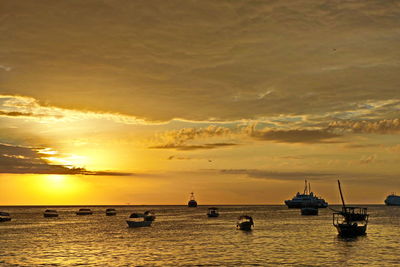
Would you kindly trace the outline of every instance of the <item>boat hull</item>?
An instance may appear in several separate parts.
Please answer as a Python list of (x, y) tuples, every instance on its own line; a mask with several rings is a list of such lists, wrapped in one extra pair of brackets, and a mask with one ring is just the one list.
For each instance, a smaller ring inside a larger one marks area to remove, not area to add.
[[(308, 206), (310, 206), (310, 203), (308, 202), (303, 202), (295, 201), (297, 202), (290, 200), (286, 200), (285, 202), (285, 206), (286, 204), (288, 208), (298, 208), (296, 209), (302, 208), (307, 205)], [(320, 202), (311, 204), (313, 207), (320, 208), (327, 208), (328, 206), (328, 204), (327, 203)]]
[(9, 217), (0, 217), (0, 222), (4, 222), (11, 221), (11, 218)]
[(213, 218), (213, 217), (217, 217), (220, 215), (218, 214), (207, 214), (208, 217)]
[(400, 206), (400, 196), (395, 195), (393, 194), (394, 195), (389, 195), (385, 200), (385, 204), (389, 206)]
[(318, 208), (302, 208), (301, 211), (301, 215), (309, 216), (318, 215)]
[(243, 223), (238, 223), (237, 225), (237, 229), (245, 231), (249, 231), (253, 229), (252, 228), (253, 224), (250, 222), (241, 222)]
[(141, 221), (139, 222), (135, 221), (131, 221), (127, 220), (128, 227), (132, 228), (143, 227), (147, 227), (151, 226), (152, 222), (153, 221)]
[(337, 229), (339, 236), (346, 237), (351, 237), (366, 235), (367, 225), (362, 225), (362, 226), (351, 224), (337, 224), (339, 225), (335, 225), (336, 229)]
[(106, 212), (106, 216), (115, 216), (116, 214), (116, 212)]
[(45, 212), (43, 216), (46, 217), (57, 217), (60, 215), (56, 214), (49, 214), (51, 213), (47, 214)]

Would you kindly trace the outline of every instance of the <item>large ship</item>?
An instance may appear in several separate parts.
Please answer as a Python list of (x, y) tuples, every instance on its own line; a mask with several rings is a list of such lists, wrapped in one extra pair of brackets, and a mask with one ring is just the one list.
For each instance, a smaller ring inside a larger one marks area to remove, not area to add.
[(394, 193), (393, 192), (390, 196), (389, 194), (385, 200), (385, 204), (389, 206), (400, 206), (400, 196), (399, 196)]
[(305, 179), (305, 188), (303, 194), (302, 194), (298, 192), (297, 193), (291, 200), (285, 200), (285, 204), (290, 208), (300, 208), (307, 207), (324, 208), (328, 207), (328, 203), (323, 199), (319, 197), (316, 196), (311, 190), (310, 184)]

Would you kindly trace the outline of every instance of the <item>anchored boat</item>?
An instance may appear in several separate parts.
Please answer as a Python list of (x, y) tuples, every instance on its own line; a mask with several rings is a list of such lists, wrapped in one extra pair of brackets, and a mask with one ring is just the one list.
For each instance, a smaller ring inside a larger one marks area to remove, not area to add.
[(0, 222), (11, 221), (11, 217), (9, 213), (7, 212), (0, 212)]
[(145, 216), (144, 214), (132, 213), (126, 222), (127, 222), (128, 226), (132, 228), (141, 227), (146, 227), (151, 225), (153, 221), (154, 220), (146, 220)]
[(333, 215), (333, 224), (336, 228), (340, 236), (347, 237), (352, 237), (356, 236), (365, 235), (366, 233), (368, 222), (368, 218), (369, 216), (367, 212), (367, 208), (357, 207), (352, 207), (346, 206), (344, 200), (341, 188), (340, 182), (338, 179), (338, 184), (341, 198), (342, 202), (342, 211), (336, 211)]
[(389, 194), (385, 200), (385, 204), (389, 206), (400, 206), (400, 196), (399, 196), (394, 193), (393, 192), (390, 196)]
[(302, 194), (298, 192), (297, 193), (291, 200), (285, 200), (285, 204), (290, 208), (298, 208), (309, 207), (324, 208), (328, 207), (328, 203), (322, 198), (318, 197), (312, 192), (311, 191), (311, 187), (309, 182), (308, 184), (306, 179), (305, 182), (305, 186), (303, 194)]
[(254, 227), (254, 222), (251, 216), (245, 215), (243, 215), (239, 217), (237, 223), (236, 228), (240, 230), (249, 231)]
[(314, 215), (318, 215), (318, 208), (312, 207), (304, 207), (302, 208), (301, 209), (301, 215), (305, 215), (307, 216)]
[(76, 212), (76, 215), (91, 215), (94, 213), (90, 210), (92, 209), (84, 208), (80, 208), (82, 209), (78, 209), (80, 210)]
[(197, 202), (194, 197), (194, 193), (192, 191), (190, 198), (190, 200), (188, 202), (188, 207), (197, 207)]
[(109, 208), (107, 209), (106, 210), (106, 216), (115, 216), (117, 213), (115, 209), (113, 208)]
[(57, 217), (59, 216), (57, 211), (56, 210), (52, 210), (48, 209), (46, 211), (45, 209), (43, 216), (46, 217)]
[(208, 208), (207, 216), (210, 217), (218, 217), (219, 215), (219, 213), (218, 208), (214, 207), (210, 207), (212, 208)]

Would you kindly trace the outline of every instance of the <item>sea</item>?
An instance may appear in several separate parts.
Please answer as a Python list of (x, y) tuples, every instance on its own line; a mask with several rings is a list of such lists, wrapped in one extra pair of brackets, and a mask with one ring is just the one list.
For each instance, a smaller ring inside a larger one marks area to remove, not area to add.
[[(5, 211), (11, 213), (12, 221), (0, 223), (0, 266), (276, 266), (280, 265), (297, 266), (400, 266), (400, 207), (392, 207), (381, 205), (367, 205), (370, 218), (366, 236), (354, 238), (340, 238), (332, 224), (332, 210), (320, 208), (318, 216), (301, 216), (299, 209), (289, 209), (284, 206), (236, 206), (218, 206), (221, 216), (209, 219), (206, 215), (209, 206), (199, 206), (195, 209), (184, 206), (85, 206), (93, 210), (93, 215), (78, 216), (74, 213), (81, 207), (73, 206), (47, 207), (0, 207), (0, 211)], [(132, 212), (143, 212), (147, 210), (155, 211), (157, 217), (151, 227), (128, 228), (126, 220)], [(237, 217), (244, 214), (252, 216), (255, 224), (254, 229), (248, 232), (235, 229)], [(59, 218), (44, 218), (43, 213), (46, 208), (57, 209)], [(105, 208), (115, 208), (118, 212), (116, 216), (105, 216)], [(340, 209), (340, 206), (330, 206), (334, 209)]]

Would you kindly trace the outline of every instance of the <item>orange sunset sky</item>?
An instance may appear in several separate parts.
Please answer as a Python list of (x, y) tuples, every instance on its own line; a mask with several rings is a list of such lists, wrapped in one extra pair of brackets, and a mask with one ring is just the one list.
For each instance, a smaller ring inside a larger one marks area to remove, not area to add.
[(199, 204), (281, 204), (303, 188), (303, 179), (309, 179), (313, 191), (331, 203), (339, 203), (336, 180), (341, 178), (347, 203), (382, 203), (388, 193), (400, 191), (400, 1), (193, 1), (64, 0), (58, 1), (2, 0), (0, 8), (0, 205), (105, 204), (186, 204), (190, 192), (194, 191)]

